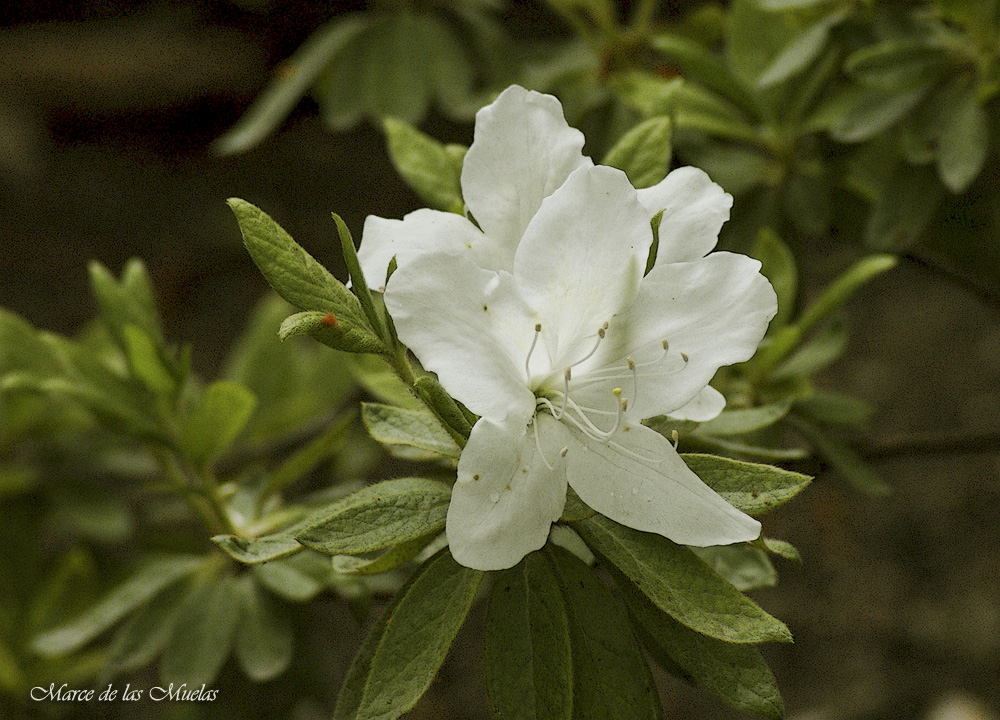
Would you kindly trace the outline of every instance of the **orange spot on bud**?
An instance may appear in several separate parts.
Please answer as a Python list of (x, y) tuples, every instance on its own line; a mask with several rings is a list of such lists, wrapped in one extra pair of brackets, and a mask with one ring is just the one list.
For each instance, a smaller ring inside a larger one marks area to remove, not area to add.
[(337, 327), (337, 319), (333, 313), (328, 313), (320, 320), (323, 324), (329, 327)]

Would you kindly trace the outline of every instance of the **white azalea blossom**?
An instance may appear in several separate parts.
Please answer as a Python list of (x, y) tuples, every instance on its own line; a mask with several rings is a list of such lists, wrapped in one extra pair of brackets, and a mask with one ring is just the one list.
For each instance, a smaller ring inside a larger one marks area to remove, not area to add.
[[(359, 255), (367, 277), (382, 279), (393, 255), (399, 266), (385, 287), (385, 302), (401, 338), (451, 395), (480, 416), (462, 453), (447, 520), (447, 534), (453, 557), (463, 565), (482, 570), (506, 569), (546, 543), (551, 525), (563, 514), (568, 484), (592, 508), (619, 523), (688, 545), (707, 546), (753, 540), (760, 535), (760, 523), (734, 508), (690, 471), (667, 439), (638, 422), (661, 413), (703, 421), (719, 414), (725, 399), (708, 384), (719, 367), (750, 359), (776, 310), (776, 297), (755, 259), (712, 250), (733, 200), (699, 170), (681, 167), (655, 187), (637, 191), (620, 170), (596, 165), (581, 154), (583, 136), (567, 126), (557, 99), (513, 86), (477, 116), (475, 140), (466, 157), (461, 186), (472, 218), (423, 209), (399, 221), (368, 218)], [(663, 211), (654, 268), (644, 274), (653, 239), (650, 218)]]

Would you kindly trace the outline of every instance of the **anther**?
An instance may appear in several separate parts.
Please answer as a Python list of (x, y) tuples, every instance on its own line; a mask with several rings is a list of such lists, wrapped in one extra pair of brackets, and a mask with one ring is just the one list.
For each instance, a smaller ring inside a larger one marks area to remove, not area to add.
[(689, 359), (688, 355), (682, 352), (681, 351), (680, 356), (682, 360), (685, 364), (688, 363)]
[(565, 457), (567, 454), (569, 449), (566, 445), (560, 452), (560, 457)]
[(530, 381), (531, 377), (530, 366), (530, 360), (537, 343), (542, 328), (541, 323), (536, 323), (534, 329), (534, 334), (525, 363), (526, 378)]
[(673, 444), (675, 450), (677, 449), (679, 442), (679, 432), (674, 428), (671, 432), (671, 440)]

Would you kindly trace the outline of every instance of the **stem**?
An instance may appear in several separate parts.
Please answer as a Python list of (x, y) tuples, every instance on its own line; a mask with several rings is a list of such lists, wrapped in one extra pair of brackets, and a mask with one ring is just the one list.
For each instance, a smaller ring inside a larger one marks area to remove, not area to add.
[(654, 17), (659, 4), (659, 0), (641, 0), (633, 14), (630, 25), (635, 32), (644, 38), (651, 31)]
[[(172, 453), (158, 450), (155, 454), (155, 459), (168, 479), (172, 490), (180, 494), (212, 534), (239, 534), (223, 505), (215, 479), (208, 472), (200, 475), (192, 471), (183, 460)], [(191, 482), (192, 478), (199, 478), (200, 483)]]

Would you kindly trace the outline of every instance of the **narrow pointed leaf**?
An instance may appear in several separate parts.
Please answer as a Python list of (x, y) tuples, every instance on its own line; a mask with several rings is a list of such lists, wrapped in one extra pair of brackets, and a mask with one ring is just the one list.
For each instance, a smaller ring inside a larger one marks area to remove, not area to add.
[(712, 455), (682, 454), (682, 458), (692, 471), (736, 508), (750, 515), (759, 515), (783, 504), (803, 490), (812, 481), (809, 476), (766, 465), (739, 461)]
[(614, 718), (618, 720), (659, 720), (662, 716), (662, 709), (650, 671), (620, 605), (590, 567), (561, 547), (550, 545), (545, 552), (558, 581), (566, 605), (572, 660), (573, 718), (580, 720), (595, 718)]
[(737, 435), (753, 432), (770, 426), (781, 420), (788, 412), (791, 406), (791, 401), (786, 401), (747, 409), (725, 410), (715, 418), (699, 425), (694, 432), (700, 434), (720, 436)]
[(216, 544), (233, 559), (246, 564), (256, 564), (291, 556), (305, 548), (295, 539), (294, 534), (300, 527), (295, 526), (287, 530), (269, 535), (253, 538), (248, 538), (232, 535), (218, 535), (211, 538)]
[(369, 329), (370, 325), (361, 327), (332, 312), (314, 311), (303, 311), (290, 316), (283, 321), (278, 331), (279, 337), (283, 340), (299, 335), (308, 335), (319, 342), (334, 349), (352, 353), (385, 353), (386, 347)]
[(700, 548), (690, 548), (693, 552), (718, 574), (742, 592), (776, 586), (778, 579), (777, 572), (766, 554), (761, 548), (745, 544), (737, 545)]
[(169, 586), (132, 614), (116, 634), (109, 649), (108, 668), (115, 674), (132, 671), (151, 663), (162, 651), (169, 639), (180, 615), (180, 611), (191, 590), (188, 583), (176, 583)]
[(384, 632), (373, 654), (356, 714), (357, 720), (394, 720), (414, 706), (427, 689), (442, 664), (455, 637), (470, 609), (483, 576), (482, 572), (464, 567), (455, 562), (448, 551), (445, 550), (426, 562), (393, 611)]
[(771, 372), (770, 379), (775, 381), (800, 376), (807, 377), (827, 367), (841, 357), (847, 346), (847, 331), (843, 323), (835, 320), (819, 331), (807, 342), (803, 344)]
[(871, 466), (849, 447), (836, 440), (818, 426), (796, 414), (789, 414), (789, 422), (806, 440), (814, 446), (817, 452), (828, 460), (835, 470), (857, 489), (868, 494), (882, 496), (892, 494), (892, 489)]
[(783, 717), (784, 708), (775, 678), (758, 650), (750, 645), (723, 642), (692, 631), (655, 607), (634, 585), (624, 578), (616, 577), (633, 621), (644, 631), (643, 636), (652, 647), (654, 656), (664, 655), (696, 683), (737, 709), (776, 719)]
[(377, 483), (339, 500), (313, 516), (313, 520), (295, 536), (301, 543), (323, 553), (335, 555), (351, 555), (377, 551), (444, 529), (450, 497), (450, 487), (442, 482), (421, 478), (405, 478)]
[(427, 535), (396, 545), (373, 559), (347, 555), (333, 556), (333, 568), (335, 572), (347, 575), (372, 575), (384, 573), (399, 568), (417, 557), (440, 533), (432, 532)]
[(752, 255), (762, 263), (761, 272), (771, 283), (776, 293), (778, 301), (778, 310), (771, 327), (780, 328), (787, 324), (795, 307), (798, 289), (798, 275), (794, 255), (776, 233), (766, 228), (759, 232)]
[(569, 626), (566, 609), (557, 580), (549, 564), (541, 554), (536, 552), (525, 557), (520, 564), (499, 574), (493, 584), (486, 617), (485, 636), (485, 664), (488, 696), (493, 717), (514, 720), (568, 720), (572, 717), (573, 689)]
[(637, 531), (620, 525), (600, 515), (575, 524), (574, 528), (595, 553), (628, 577), (658, 607), (686, 626), (705, 635), (729, 642), (752, 643), (771, 641), (790, 642), (792, 638), (786, 626), (768, 614), (713, 571), (688, 548), (680, 546), (661, 536)]
[(111, 591), (87, 611), (65, 624), (52, 629), (36, 637), (31, 645), (34, 651), (47, 656), (61, 654), (78, 649), (171, 584), (198, 568), (204, 562), (202, 557), (185, 555), (159, 558), (148, 561), (127, 579)]

